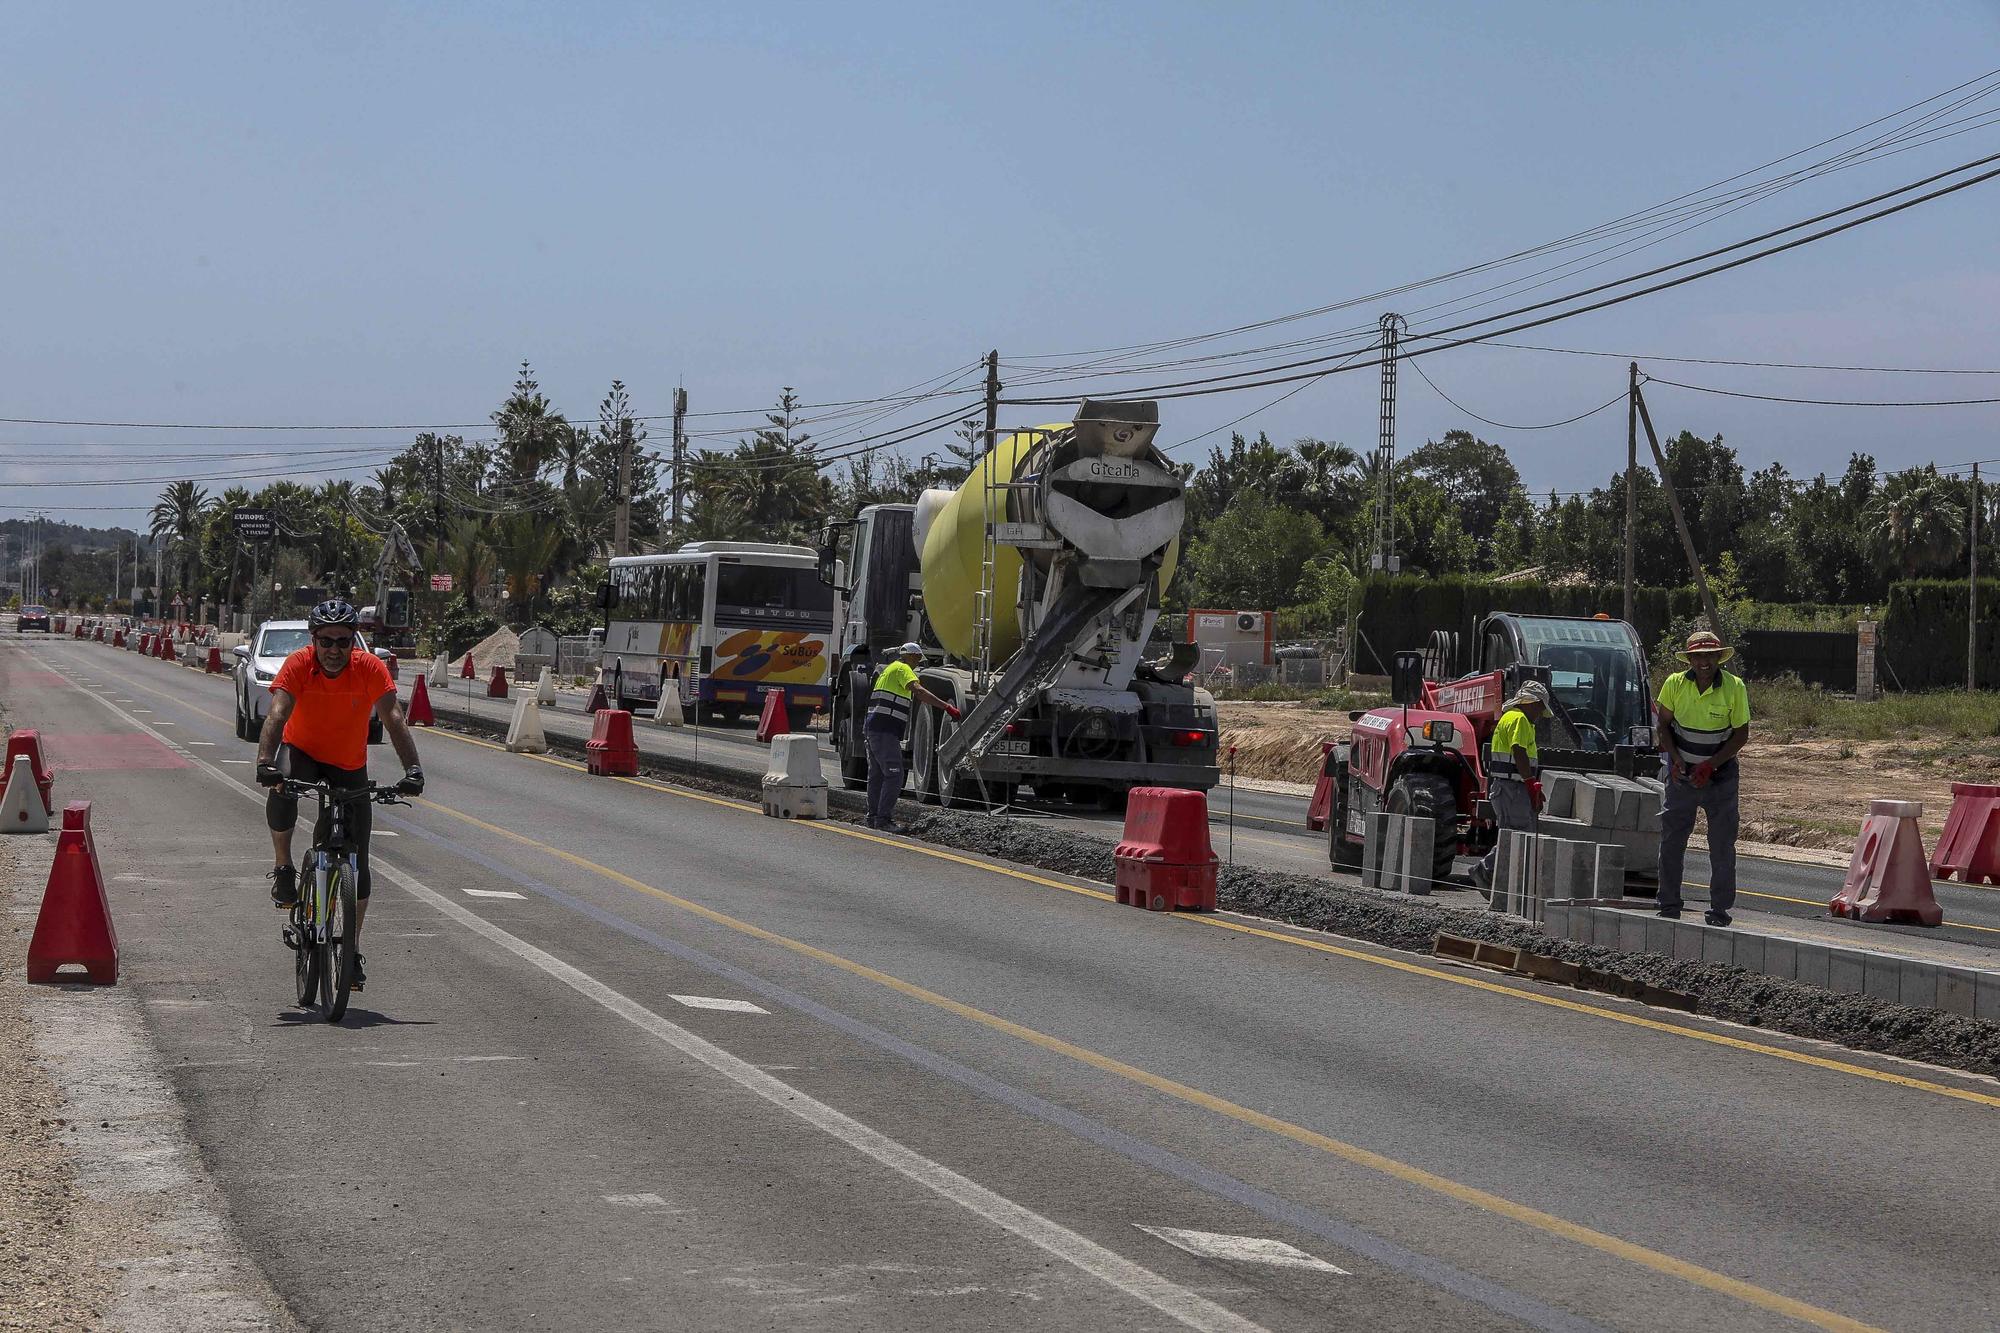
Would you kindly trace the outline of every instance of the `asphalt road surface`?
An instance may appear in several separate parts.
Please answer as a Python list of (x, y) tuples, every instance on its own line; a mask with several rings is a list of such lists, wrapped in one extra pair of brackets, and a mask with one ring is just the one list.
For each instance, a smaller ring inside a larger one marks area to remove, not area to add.
[[(1210, 793), (1211, 843), (1225, 859), (1314, 876), (1331, 875), (1326, 834), (1306, 830), (1307, 798), (1226, 785)], [(1841, 886), (1843, 869), (1746, 855), (1739, 860), (1739, 909), (1812, 920), (1827, 919), (1827, 904)], [(751, 723), (659, 730), (640, 722), (635, 733), (643, 749), (749, 774), (762, 773), (767, 748), (756, 743)], [(1938, 881), (1933, 890), (1947, 917), (1942, 928), (1870, 925), (1868, 933), (1904, 933), (1920, 939), (1947, 939), (1982, 948), (2000, 949), (2000, 889)], [(1123, 816), (1028, 798), (1016, 810), (1018, 816), (1046, 821), (1111, 842), (1119, 841)], [(457, 677), (435, 700), (440, 716), (449, 720), (469, 713), (503, 726), (512, 705), (485, 697), (482, 682), (469, 693)], [(582, 739), (590, 731), (580, 695), (566, 692), (544, 716), (548, 729)], [(1710, 866), (1705, 852), (1695, 848), (1687, 854), (1686, 900), (1698, 905), (1706, 902)], [(1462, 874), (1472, 863), (1461, 858), (1459, 882), (1438, 888), (1439, 897), (1477, 901), (1476, 892)], [(840, 782), (834, 751), (822, 741), (822, 767), (830, 784)]]
[(232, 739), (228, 683), (94, 644), (0, 641), (0, 687), (12, 719), (51, 738), (65, 799), (90, 799), (126, 964), (205, 1161), (252, 1256), (303, 1323), (316, 1328), (1458, 1329), (1993, 1328), (2000, 1316), (1991, 1238), (2000, 1230), (1999, 1087), (1984, 1080), (1439, 966), (1428, 960), (1225, 915), (1163, 917), (1114, 906), (1098, 886), (943, 853), (846, 825), (779, 823), (748, 807), (440, 734), (419, 734), (431, 791), (378, 821), (376, 899), (364, 939), (370, 983), (342, 1026), (324, 1025), (290, 1006), (291, 966), (261, 879), (270, 859), (246, 744)]

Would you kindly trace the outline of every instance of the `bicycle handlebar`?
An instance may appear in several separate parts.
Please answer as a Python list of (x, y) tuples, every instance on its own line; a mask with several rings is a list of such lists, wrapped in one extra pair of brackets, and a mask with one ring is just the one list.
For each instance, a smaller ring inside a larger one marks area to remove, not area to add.
[(277, 788), (289, 796), (296, 797), (311, 795), (325, 801), (337, 801), (346, 805), (366, 800), (382, 804), (408, 804), (397, 786), (376, 784), (351, 788), (336, 788), (324, 780), (311, 782), (287, 778)]

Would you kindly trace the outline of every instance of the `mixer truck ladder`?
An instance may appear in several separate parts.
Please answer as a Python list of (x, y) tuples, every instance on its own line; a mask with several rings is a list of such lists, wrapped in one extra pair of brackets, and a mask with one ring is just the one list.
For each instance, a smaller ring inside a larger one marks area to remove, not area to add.
[(940, 774), (949, 774), (982, 759), (1025, 705), (1057, 680), (1079, 641), (1094, 632), (1102, 616), (1136, 591), (1129, 588), (1098, 588), (1071, 584), (1059, 596), (1030, 640), (1008, 661), (993, 686), (938, 746), (937, 763)]

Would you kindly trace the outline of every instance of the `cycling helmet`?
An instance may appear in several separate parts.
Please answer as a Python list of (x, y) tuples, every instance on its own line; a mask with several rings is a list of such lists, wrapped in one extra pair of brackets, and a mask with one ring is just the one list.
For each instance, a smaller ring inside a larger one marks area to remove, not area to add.
[(309, 614), (308, 623), (310, 629), (315, 630), (324, 626), (358, 626), (358, 613), (353, 605), (342, 599), (334, 598), (315, 605)]

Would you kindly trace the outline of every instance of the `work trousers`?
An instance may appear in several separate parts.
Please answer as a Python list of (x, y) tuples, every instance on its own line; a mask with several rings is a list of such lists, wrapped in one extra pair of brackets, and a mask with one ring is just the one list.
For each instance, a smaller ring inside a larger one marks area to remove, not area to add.
[(903, 735), (900, 728), (892, 730), (884, 726), (863, 724), (868, 764), (868, 818), (870, 823), (883, 824), (893, 822), (894, 809), (904, 782), (906, 764), (902, 748)]
[(1662, 799), (1658, 903), (1661, 908), (1681, 908), (1686, 846), (1695, 825), (1697, 812), (1706, 812), (1710, 870), (1710, 910), (1730, 912), (1737, 894), (1736, 846), (1739, 828), (1739, 771), (1734, 764), (1715, 774), (1706, 786), (1697, 789), (1683, 777), (1666, 783)]
[[(1530, 794), (1525, 784), (1517, 779), (1496, 776), (1490, 783), (1488, 797), (1493, 807), (1497, 830), (1511, 830), (1533, 833), (1537, 830), (1537, 819)], [(1494, 846), (1480, 862), (1481, 877), (1490, 884), (1497, 865), (1499, 842), (1497, 835)]]

